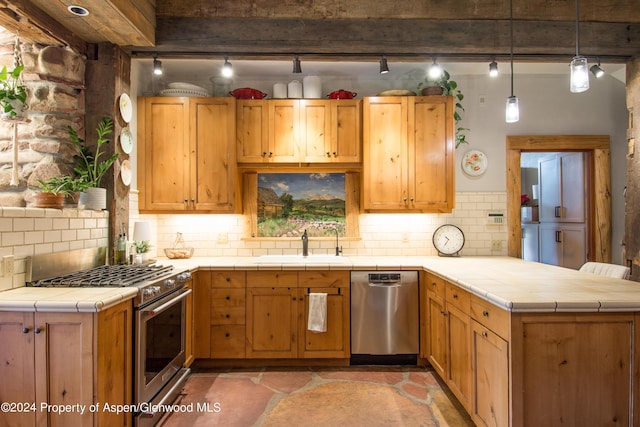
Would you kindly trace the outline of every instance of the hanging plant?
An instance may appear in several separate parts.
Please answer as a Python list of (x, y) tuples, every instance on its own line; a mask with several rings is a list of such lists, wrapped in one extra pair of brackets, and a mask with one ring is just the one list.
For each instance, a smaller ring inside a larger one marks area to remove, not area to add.
[(9, 71), (4, 65), (0, 73), (0, 106), (2, 109), (1, 117), (4, 119), (13, 119), (22, 117), (23, 113), (26, 108), (26, 102), (27, 96), (26, 87), (21, 84), (20, 77), (25, 65), (20, 65)]

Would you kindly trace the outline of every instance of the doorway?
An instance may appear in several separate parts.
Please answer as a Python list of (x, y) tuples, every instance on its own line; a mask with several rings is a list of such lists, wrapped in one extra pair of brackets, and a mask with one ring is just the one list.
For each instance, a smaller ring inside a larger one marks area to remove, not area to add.
[(507, 183), (508, 251), (509, 256), (521, 258), (522, 254), (521, 242), (522, 236), (520, 213), (521, 202), (520, 197), (522, 183), (521, 178), (521, 152), (578, 151), (583, 151), (588, 153), (592, 160), (587, 167), (587, 174), (591, 177), (589, 213), (591, 220), (587, 230), (587, 239), (590, 243), (589, 254), (589, 261), (611, 262), (611, 207), (609, 135), (561, 135), (539, 136), (507, 136)]

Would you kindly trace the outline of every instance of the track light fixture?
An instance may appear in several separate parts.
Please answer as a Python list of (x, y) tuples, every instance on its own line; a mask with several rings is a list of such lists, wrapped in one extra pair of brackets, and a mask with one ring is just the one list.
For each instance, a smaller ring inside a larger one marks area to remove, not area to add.
[(430, 67), (428, 73), (429, 73), (429, 77), (435, 80), (436, 79), (440, 78), (443, 74), (442, 69), (436, 62), (436, 58), (434, 56), (433, 58), (433, 62)]
[(228, 78), (233, 76), (233, 69), (231, 64), (228, 60), (228, 56), (225, 56), (224, 61), (224, 63), (221, 72), (222, 76)]
[(153, 58), (153, 74), (158, 76), (163, 74), (162, 63), (157, 58), (157, 54), (154, 54)]
[(579, 55), (579, 0), (576, 0), (576, 54), (570, 64), (571, 73), (570, 76), (570, 91), (573, 93), (583, 92), (589, 89), (589, 79), (587, 58), (583, 56)]
[(492, 77), (497, 77), (499, 73), (498, 70), (498, 65), (496, 61), (495, 62), (495, 57), (494, 57), (489, 65), (489, 76)]
[(600, 61), (598, 57), (598, 64), (596, 65), (591, 66), (590, 70), (593, 75), (597, 78), (601, 78), (605, 73), (604, 69), (600, 67)]
[(298, 55), (297, 54), (294, 58), (293, 63), (293, 71), (291, 71), (295, 74), (299, 74), (302, 73), (300, 60)]
[(389, 72), (389, 69), (386, 57), (387, 56), (383, 55), (382, 56), (380, 60), (380, 74), (385, 74)]
[(519, 105), (518, 98), (514, 94), (514, 83), (513, 60), (513, 0), (510, 0), (510, 56), (511, 78), (511, 96), (509, 96), (506, 102), (506, 107), (505, 118), (507, 123), (513, 123), (519, 121)]

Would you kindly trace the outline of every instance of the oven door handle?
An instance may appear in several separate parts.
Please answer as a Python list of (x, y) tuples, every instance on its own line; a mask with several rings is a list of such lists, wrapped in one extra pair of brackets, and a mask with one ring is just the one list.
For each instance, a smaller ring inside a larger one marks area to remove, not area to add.
[(154, 308), (146, 309), (141, 310), (141, 312), (149, 316), (149, 318), (152, 318), (166, 310), (179, 301), (183, 299), (188, 295), (192, 293), (192, 289), (187, 289), (182, 292), (177, 296), (169, 301), (159, 306)]

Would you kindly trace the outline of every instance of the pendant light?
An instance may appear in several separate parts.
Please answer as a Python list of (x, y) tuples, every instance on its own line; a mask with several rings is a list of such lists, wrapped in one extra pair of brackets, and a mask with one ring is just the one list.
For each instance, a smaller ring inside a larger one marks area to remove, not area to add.
[(510, 0), (510, 56), (511, 78), (511, 96), (507, 98), (506, 105), (506, 109), (505, 118), (507, 123), (513, 123), (519, 121), (519, 107), (518, 98), (514, 94), (514, 83), (513, 60), (513, 0)]
[(293, 63), (293, 68), (292, 73), (297, 74), (298, 74), (302, 73), (300, 60), (298, 55), (297, 54), (294, 58)]
[(578, 93), (583, 92), (589, 89), (589, 69), (586, 57), (579, 55), (579, 0), (576, 0), (576, 55), (571, 62), (570, 67), (571, 71), (570, 80), (570, 91), (573, 93)]
[(436, 59), (437, 58), (433, 57), (433, 62), (430, 67), (428, 71), (429, 77), (434, 80), (438, 79), (442, 76), (443, 72), (441, 67), (436, 63)]
[(594, 77), (598, 78), (598, 79), (604, 76), (605, 72), (603, 68), (601, 67), (600, 60), (601, 59), (597, 58), (598, 64), (590, 67), (590, 70)]
[(231, 63), (228, 60), (228, 56), (225, 56), (224, 61), (224, 63), (221, 72), (222, 76), (228, 78), (233, 76), (233, 71)]

